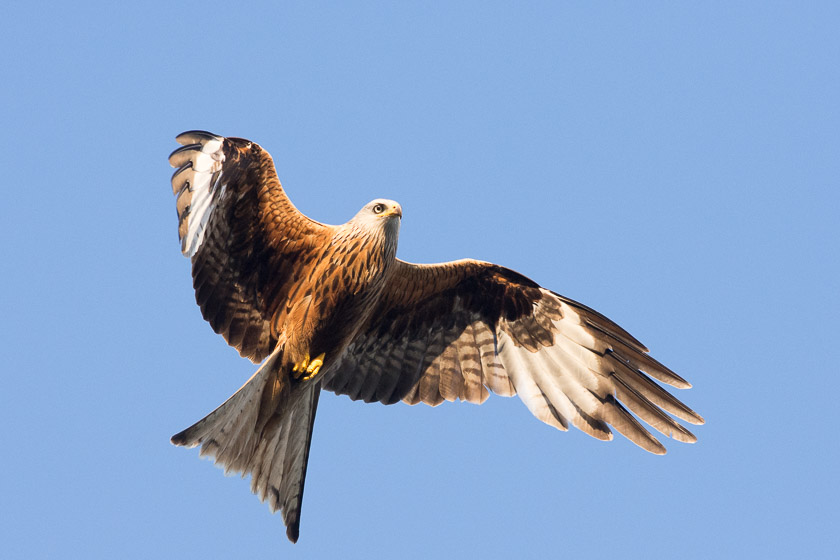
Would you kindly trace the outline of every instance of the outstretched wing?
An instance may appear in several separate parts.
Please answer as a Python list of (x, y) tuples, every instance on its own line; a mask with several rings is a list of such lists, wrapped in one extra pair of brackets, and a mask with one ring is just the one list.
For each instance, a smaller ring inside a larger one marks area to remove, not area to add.
[(183, 146), (170, 155), (169, 162), (176, 170), (172, 178), (178, 216), (182, 252), (192, 260), (192, 273), (197, 302), (210, 326), (243, 355), (258, 363), (272, 351), (277, 341), (271, 330), (272, 313), (285, 300), (300, 268), (324, 242), (331, 228), (306, 217), (295, 208), (282, 189), (271, 156), (258, 145), (245, 139), (220, 137), (204, 131), (184, 132), (175, 139)]
[(598, 439), (613, 439), (609, 425), (643, 448), (659, 455), (666, 450), (627, 409), (664, 435), (689, 443), (697, 439), (667, 413), (690, 423), (701, 424), (703, 419), (648, 377), (679, 388), (691, 387), (685, 380), (649, 356), (646, 348), (626, 331), (596, 311), (543, 288), (518, 273), (496, 265), (469, 260), (433, 265), (415, 265), (398, 260), (371, 321), (345, 351), (342, 361), (325, 383), (326, 389), (368, 402), (394, 403), (401, 399), (413, 405), (421, 401), (433, 406), (458, 399), (481, 404), (491, 391), (507, 397), (517, 393), (537, 419), (566, 431), (570, 423)]

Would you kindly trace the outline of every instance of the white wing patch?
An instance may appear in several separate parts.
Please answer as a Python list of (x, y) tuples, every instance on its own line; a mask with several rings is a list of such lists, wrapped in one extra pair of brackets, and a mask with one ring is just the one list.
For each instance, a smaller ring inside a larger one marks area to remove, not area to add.
[(584, 415), (596, 419), (600, 418), (599, 410), (602, 404), (595, 395), (601, 394), (597, 377), (585, 364), (574, 358), (562, 344), (542, 348), (535, 353), (515, 344), (505, 332), (499, 332), (499, 356), (520, 397), (536, 418), (561, 430), (567, 430), (569, 423), (599, 439), (612, 439), (610, 432), (593, 426)]
[(522, 347), (517, 347), (506, 333), (502, 332), (498, 336), (499, 341), (498, 352), (505, 369), (515, 388), (516, 392), (527, 407), (536, 418), (563, 431), (568, 430), (568, 419), (574, 415), (574, 408), (568, 397), (558, 392), (553, 383), (546, 383), (544, 377), (540, 372), (542, 365), (533, 363), (535, 355)]
[(177, 137), (177, 141), (185, 145), (170, 156), (170, 164), (178, 168), (172, 178), (173, 191), (177, 196), (177, 208), (179, 216), (179, 232), (182, 253), (190, 258), (195, 254), (203, 240), (206, 227), (217, 201), (224, 192), (224, 186), (220, 184), (225, 157), (223, 149), (224, 138), (199, 132), (188, 132)]
[(650, 452), (661, 454), (666, 450), (630, 413), (625, 406), (661, 433), (677, 440), (690, 443), (697, 439), (691, 433), (668, 416), (663, 409), (688, 422), (702, 424), (702, 418), (650, 381), (645, 374), (616, 356), (608, 337), (601, 336), (601, 332), (591, 326), (576, 309), (564, 302), (558, 301), (562, 311), (562, 319), (552, 320), (553, 344), (532, 351), (516, 342), (503, 328), (498, 330), (498, 356), (520, 397), (536, 418), (563, 431), (571, 424), (597, 439), (608, 440), (613, 438), (610, 426)]
[[(553, 346), (545, 346), (534, 352), (516, 344), (501, 328), (498, 332), (499, 356), (520, 397), (535, 417), (562, 430), (567, 430), (569, 422), (580, 428), (583, 421), (580, 412), (596, 417), (600, 402), (594, 395), (602, 393), (604, 379), (600, 362), (601, 357), (588, 349), (596, 347), (596, 341), (581, 325), (580, 317), (571, 307), (559, 301), (564, 318), (551, 321), (555, 335)], [(596, 437), (611, 439), (611, 434), (599, 432)]]

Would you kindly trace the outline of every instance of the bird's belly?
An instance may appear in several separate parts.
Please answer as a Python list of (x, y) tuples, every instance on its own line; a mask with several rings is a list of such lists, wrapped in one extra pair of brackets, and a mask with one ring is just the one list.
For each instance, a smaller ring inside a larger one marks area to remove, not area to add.
[(378, 299), (378, 291), (366, 290), (360, 293), (350, 294), (338, 299), (323, 297), (316, 292), (304, 309), (295, 309), (287, 316), (284, 327), (286, 342), (286, 350), (287, 364), (296, 364), (302, 360), (316, 357), (324, 354), (324, 365), (329, 366), (338, 358), (350, 342), (369, 320)]
[(367, 322), (373, 310), (376, 299), (371, 293), (364, 293), (356, 296), (351, 296), (336, 305), (332, 313), (328, 313), (313, 331), (311, 346), (313, 355), (323, 352), (329, 357), (336, 358), (344, 349), (350, 341)]

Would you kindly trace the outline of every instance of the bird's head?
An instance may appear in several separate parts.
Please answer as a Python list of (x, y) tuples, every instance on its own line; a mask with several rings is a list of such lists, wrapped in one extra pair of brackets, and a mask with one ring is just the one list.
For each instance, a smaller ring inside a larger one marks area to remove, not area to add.
[(398, 236), (402, 214), (401, 206), (396, 202), (392, 200), (382, 199), (375, 199), (364, 206), (356, 215), (350, 223), (354, 223), (359, 226), (368, 231), (377, 231), (382, 232), (389, 243), (395, 248)]
[(371, 227), (387, 228), (390, 229), (394, 228), (398, 229), (402, 213), (401, 206), (396, 202), (392, 200), (382, 199), (375, 199), (367, 204), (358, 212), (352, 221)]
[(392, 218), (401, 219), (402, 215), (401, 205), (393, 200), (381, 199), (375, 199), (363, 207), (362, 212), (367, 212), (372, 216), (377, 218), (384, 219)]

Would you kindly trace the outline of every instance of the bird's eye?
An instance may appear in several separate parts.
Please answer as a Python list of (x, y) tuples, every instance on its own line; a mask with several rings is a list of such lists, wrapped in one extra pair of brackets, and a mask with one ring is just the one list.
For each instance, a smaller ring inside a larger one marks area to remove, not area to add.
[(381, 204), (382, 203), (377, 203), (373, 208), (373, 213), (378, 214), (382, 213), (385, 209), (385, 205)]

